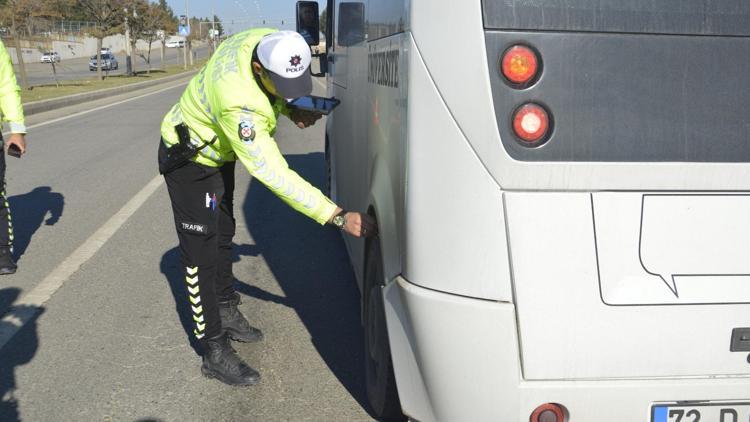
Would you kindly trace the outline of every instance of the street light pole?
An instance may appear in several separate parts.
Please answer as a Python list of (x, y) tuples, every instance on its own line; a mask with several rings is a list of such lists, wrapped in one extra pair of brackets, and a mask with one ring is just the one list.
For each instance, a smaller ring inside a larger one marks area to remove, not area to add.
[(215, 27), (215, 23), (216, 17), (214, 7), (214, 0), (211, 0), (211, 8), (212, 34), (211, 39), (212, 47), (212, 51), (215, 51), (216, 47), (216, 39), (217, 35)]
[[(187, 53), (189, 57), (190, 65), (193, 66), (193, 59), (192, 52), (191, 43), (188, 39), (186, 45), (187, 49)], [(190, 28), (191, 24), (189, 10), (189, 0), (185, 0), (186, 15), (187, 19), (188, 28)]]
[[(124, 8), (125, 16), (124, 20), (125, 28), (125, 35), (126, 49), (125, 47), (126, 55), (126, 72), (127, 76), (132, 76), (132, 66), (130, 46), (130, 30), (128, 20), (128, 11), (127, 7)], [(102, 63), (101, 62), (97, 64), (101, 67)]]
[[(183, 46), (184, 70), (187, 70), (188, 64), (188, 47), (189, 43), (188, 38), (189, 38), (189, 34), (185, 36), (185, 42)], [(190, 19), (188, 11), (188, 0), (185, 0), (185, 12), (186, 24), (187, 28), (190, 28)]]

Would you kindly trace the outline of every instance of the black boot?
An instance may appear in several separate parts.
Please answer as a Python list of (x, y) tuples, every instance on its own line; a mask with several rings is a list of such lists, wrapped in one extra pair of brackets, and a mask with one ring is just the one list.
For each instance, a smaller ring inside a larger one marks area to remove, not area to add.
[(233, 340), (243, 342), (257, 342), (263, 340), (263, 334), (260, 330), (251, 326), (242, 314), (237, 307), (240, 302), (240, 294), (234, 293), (233, 297), (228, 300), (218, 302), (222, 328), (229, 336)]
[(0, 250), (0, 275), (12, 274), (16, 272), (17, 266), (13, 258), (9, 247), (2, 247)]
[(204, 344), (204, 348), (203, 363), (201, 369), (203, 375), (209, 378), (214, 378), (226, 384), (236, 386), (249, 386), (257, 384), (260, 379), (260, 374), (249, 366), (237, 355), (235, 350), (231, 347), (228, 336), (225, 332), (220, 335), (212, 338), (205, 339)]

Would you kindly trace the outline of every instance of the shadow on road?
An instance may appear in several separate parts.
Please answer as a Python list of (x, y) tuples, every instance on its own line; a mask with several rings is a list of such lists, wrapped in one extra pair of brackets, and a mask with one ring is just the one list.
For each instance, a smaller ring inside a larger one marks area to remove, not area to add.
[[(282, 304), (292, 308), (296, 311), (309, 333), (313, 344), (334, 375), (364, 409), (368, 409), (365, 388), (359, 293), (341, 236), (335, 229), (321, 226), (286, 205), (259, 182), (253, 180), (248, 191), (242, 208), (249, 231), (256, 244), (255, 248), (248, 248), (244, 251), (262, 255), (284, 293), (284, 297), (277, 296), (252, 286), (252, 279), (238, 283), (237, 291), (256, 298)], [(314, 185), (322, 186), (324, 178), (324, 160), (322, 152), (303, 155), (286, 155), (289, 166)]]
[[(15, 330), (15, 323), (4, 322), (1, 319), (9, 317), (25, 325), (0, 352), (0, 420), (10, 422), (21, 421), (18, 409), (19, 405), (16, 395), (17, 387), (15, 377), (15, 368), (28, 363), (32, 360), (39, 346), (37, 331), (37, 320), (43, 311), (43, 307), (21, 305), (12, 307), (6, 312), (0, 314), (0, 335), (1, 336), (10, 331)], [(12, 303), (18, 298), (20, 290), (15, 288), (0, 289), (0, 303)]]
[(185, 285), (184, 276), (180, 264), (180, 252), (179, 247), (175, 247), (166, 252), (161, 258), (160, 267), (161, 272), (165, 275), (175, 302), (175, 310), (178, 315), (179, 319), (190, 345), (197, 354), (201, 354), (201, 349), (198, 341), (193, 333), (194, 324), (191, 311), (188, 300), (188, 293)]
[(29, 193), (9, 197), (14, 229), (14, 254), (17, 260), (23, 255), (29, 245), (34, 234), (43, 224), (51, 226), (57, 223), (62, 215), (64, 207), (64, 198), (62, 194), (52, 191), (50, 187), (45, 186), (34, 189)]
[[(180, 254), (179, 247), (175, 247), (166, 252), (161, 258), (160, 267), (161, 272), (166, 277), (175, 302), (175, 309), (178, 315), (179, 319), (192, 348), (196, 353), (200, 354), (200, 346), (193, 333), (194, 325), (192, 317), (192, 312), (187, 300), (188, 295), (184, 280), (184, 275), (180, 266)], [(241, 256), (257, 256), (258, 253), (255, 245), (239, 245), (233, 244), (233, 262), (238, 262)], [(237, 290), (242, 292), (241, 287), (237, 285)], [(3, 309), (0, 305), (0, 310)]]
[[(331, 371), (357, 402), (369, 412), (365, 388), (359, 292), (350, 267), (346, 251), (339, 232), (329, 227), (322, 227), (287, 206), (257, 181), (251, 183), (241, 210), (236, 208), (235, 213), (243, 212), (250, 233), (256, 245), (233, 245), (234, 261), (238, 262), (241, 256), (257, 256), (262, 255), (284, 293), (282, 297), (253, 286), (252, 274), (239, 277), (235, 284), (237, 291), (244, 295), (290, 307), (295, 310), (309, 333), (313, 344)], [(179, 247), (174, 247), (162, 256), (160, 270), (167, 278), (175, 303), (175, 308), (186, 335), (195, 351), (200, 350), (194, 338), (192, 315), (188, 305), (186, 289), (180, 265)], [(323, 153), (286, 156), (289, 165), (303, 177), (318, 187), (323, 183)], [(242, 192), (235, 192), (236, 200)]]

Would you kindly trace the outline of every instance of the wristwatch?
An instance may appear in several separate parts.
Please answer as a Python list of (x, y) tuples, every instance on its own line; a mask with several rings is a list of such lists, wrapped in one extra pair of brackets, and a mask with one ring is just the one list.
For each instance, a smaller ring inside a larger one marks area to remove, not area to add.
[(348, 211), (343, 210), (340, 212), (332, 218), (331, 223), (335, 226), (340, 229), (344, 229), (343, 228), (346, 223), (346, 220), (345, 215)]

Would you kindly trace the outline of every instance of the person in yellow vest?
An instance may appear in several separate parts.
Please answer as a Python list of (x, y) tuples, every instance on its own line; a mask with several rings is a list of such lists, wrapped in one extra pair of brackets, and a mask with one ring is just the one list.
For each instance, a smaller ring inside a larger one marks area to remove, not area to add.
[(295, 32), (253, 28), (225, 40), (201, 71), (192, 79), (178, 103), (172, 107), (162, 122), (159, 150), (159, 167), (166, 180), (180, 245), (181, 259), (195, 325), (194, 334), (203, 346), (202, 374), (232, 385), (252, 385), (258, 382), (259, 374), (239, 358), (230, 344), (229, 339), (247, 342), (260, 341), (263, 336), (260, 330), (251, 326), (237, 308), (239, 297), (233, 286), (231, 246), (235, 230), (233, 199), (235, 162), (240, 161), (253, 177), (261, 182), (291, 207), (321, 224), (332, 224), (354, 237), (377, 235), (377, 226), (370, 216), (356, 212), (346, 212), (288, 167), (273, 138), (279, 114), (286, 115), (302, 128), (314, 124), (320, 114), (287, 109), (286, 101), (310, 94), (312, 87), (310, 70), (311, 52), (303, 37)]
[[(11, 134), (4, 142), (5, 149), (11, 153), (19, 156), (26, 151), (25, 137), (26, 131), (22, 106), (19, 93), (20, 89), (17, 84), (10, 56), (0, 40), (0, 121), (7, 121)], [(0, 178), (2, 185), (2, 190), (0, 194), (0, 275), (7, 274), (12, 274), (16, 272), (17, 266), (12, 255), (13, 250), (12, 246), (14, 235), (11, 215), (6, 193), (5, 174), (6, 168), (5, 155), (0, 153)]]

